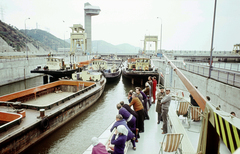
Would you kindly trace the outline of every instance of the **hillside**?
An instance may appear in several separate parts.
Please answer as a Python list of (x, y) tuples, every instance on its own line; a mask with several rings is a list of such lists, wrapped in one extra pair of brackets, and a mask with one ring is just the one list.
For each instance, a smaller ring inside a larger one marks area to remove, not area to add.
[(34, 43), (32, 38), (27, 37), (15, 27), (8, 25), (5, 23), (1, 21), (0, 22), (0, 37), (10, 46), (15, 50), (17, 51), (21, 51), (25, 46), (25, 42), (32, 42), (35, 47), (37, 46), (35, 42)]
[[(0, 43), (2, 47), (2, 52), (5, 51), (17, 51), (21, 52), (21, 51), (25, 52), (26, 50), (26, 45), (27, 47), (27, 51), (32, 51), (30, 52), (35, 53), (50, 52), (48, 51), (53, 50), (57, 51), (59, 47), (60, 48), (70, 48), (70, 40), (65, 40), (67, 41), (62, 40), (47, 32), (39, 29), (26, 30), (18, 30), (18, 28), (0, 21)], [(102, 53), (127, 53), (138, 52), (139, 48), (128, 44), (113, 45), (109, 43), (102, 40), (95, 40), (97, 41), (92, 41), (92, 52), (95, 53), (95, 52)]]
[[(35, 40), (40, 42), (46, 46), (47, 46), (53, 50), (57, 51), (59, 47), (60, 48), (64, 48), (65, 45), (65, 48), (70, 48), (70, 43), (69, 43), (65, 41), (65, 42), (64, 44), (64, 40), (60, 39), (49, 33), (45, 31), (38, 29), (33, 29), (29, 30), (26, 30), (26, 34)], [(24, 32), (24, 30), (19, 30), (22, 32)]]
[(96, 41), (92, 41), (92, 48), (93, 52), (99, 51), (97, 52), (100, 53), (116, 53), (114, 54), (121, 53), (131, 53), (135, 52), (137, 53), (140, 48), (138, 47), (133, 46), (129, 44), (127, 44), (113, 45), (107, 42), (100, 40), (94, 40)]

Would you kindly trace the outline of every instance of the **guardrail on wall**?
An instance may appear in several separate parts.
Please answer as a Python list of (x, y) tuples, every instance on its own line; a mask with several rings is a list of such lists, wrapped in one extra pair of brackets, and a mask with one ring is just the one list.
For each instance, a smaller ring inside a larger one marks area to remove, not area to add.
[[(211, 79), (212, 79), (228, 84), (232, 86), (239, 87), (240, 89), (240, 73), (234, 71), (222, 69), (223, 68), (217, 68), (213, 67), (211, 71)], [(174, 65), (180, 69), (193, 73), (203, 76), (208, 78), (209, 76), (209, 66), (202, 65), (190, 63), (183, 63), (183, 61), (172, 61)], [(165, 63), (165, 61), (163, 60), (158, 60), (158, 63)]]

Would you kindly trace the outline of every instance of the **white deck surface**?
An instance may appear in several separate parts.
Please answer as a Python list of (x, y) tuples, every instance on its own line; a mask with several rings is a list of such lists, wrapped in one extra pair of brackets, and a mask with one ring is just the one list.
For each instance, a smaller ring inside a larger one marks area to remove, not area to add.
[[(138, 143), (136, 143), (136, 150), (134, 150), (133, 151), (131, 141), (129, 147), (127, 154), (158, 154), (160, 149), (160, 142), (162, 142), (164, 136), (161, 129), (163, 123), (157, 124), (157, 114), (155, 110), (156, 108), (156, 104), (153, 104), (149, 110), (149, 114), (150, 120), (145, 120), (144, 122), (144, 126), (145, 128), (144, 133), (140, 133), (140, 138), (138, 139)], [(169, 118), (175, 123), (173, 124), (172, 125), (172, 129), (168, 128), (169, 133), (173, 132), (178, 133), (184, 133), (184, 136), (182, 142), (184, 145), (181, 146), (182, 150), (183, 150), (183, 154), (195, 154), (197, 151), (199, 137), (201, 129), (201, 125), (202, 121), (196, 122), (191, 121), (191, 125), (190, 129), (187, 129), (187, 125), (188, 126), (185, 122), (185, 118), (181, 116), (179, 117), (178, 118), (176, 114), (177, 102), (173, 100), (171, 103), (169, 111)], [(112, 124), (111, 124), (102, 135), (100, 135), (99, 139), (101, 143), (105, 144), (110, 135), (110, 133), (109, 129), (111, 128)], [(230, 153), (222, 141), (220, 144), (220, 152), (226, 154)], [(86, 154), (91, 154), (92, 145), (83, 153)]]

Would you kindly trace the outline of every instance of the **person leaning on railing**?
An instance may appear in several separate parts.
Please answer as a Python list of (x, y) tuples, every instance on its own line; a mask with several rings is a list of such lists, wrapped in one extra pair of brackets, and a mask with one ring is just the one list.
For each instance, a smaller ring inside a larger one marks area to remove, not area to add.
[[(125, 119), (127, 123), (127, 125), (132, 132), (134, 133), (136, 138), (137, 138), (136, 129), (136, 117), (132, 114), (126, 109), (124, 107), (123, 108), (121, 104), (117, 104), (117, 109), (119, 110), (119, 114), (121, 114), (124, 120)], [(128, 107), (130, 108), (129, 105)], [(134, 112), (133, 109), (132, 111)]]
[(119, 115), (116, 115), (116, 122), (115, 122), (110, 130), (112, 132), (114, 128), (116, 128), (121, 125), (126, 126), (124, 127), (128, 130), (127, 137), (127, 141), (131, 140), (133, 147), (134, 151), (136, 149), (135, 140), (135, 135), (130, 129), (127, 125), (126, 121), (125, 120), (121, 114), (117, 114)]
[(114, 152), (111, 153), (113, 154), (124, 154), (125, 144), (125, 143), (127, 139), (127, 137), (128, 131), (124, 125), (119, 125), (117, 128), (117, 129), (112, 137), (111, 142), (112, 145), (113, 143), (114, 147)]
[(139, 130), (140, 134), (142, 132), (144, 132), (144, 108), (141, 101), (139, 100), (135, 92), (133, 92), (132, 99), (131, 103), (129, 105), (131, 108), (132, 104), (135, 111), (138, 115), (137, 120), (138, 122), (137, 123)]

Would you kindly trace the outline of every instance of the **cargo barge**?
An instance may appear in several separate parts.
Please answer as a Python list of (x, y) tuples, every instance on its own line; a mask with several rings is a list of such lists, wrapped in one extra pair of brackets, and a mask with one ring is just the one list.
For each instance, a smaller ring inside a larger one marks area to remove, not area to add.
[[(102, 75), (101, 78), (98, 82), (88, 81), (66, 80), (62, 80), (54, 82), (33, 88), (2, 96), (0, 98), (0, 112), (4, 114), (5, 119), (5, 120), (1, 118), (0, 133), (0, 153), (11, 153), (11, 154), (24, 152), (26, 149), (38, 141), (42, 139), (72, 119), (95, 103), (101, 95), (105, 87), (106, 79)], [(6, 116), (5, 113), (6, 113), (12, 116)]]

